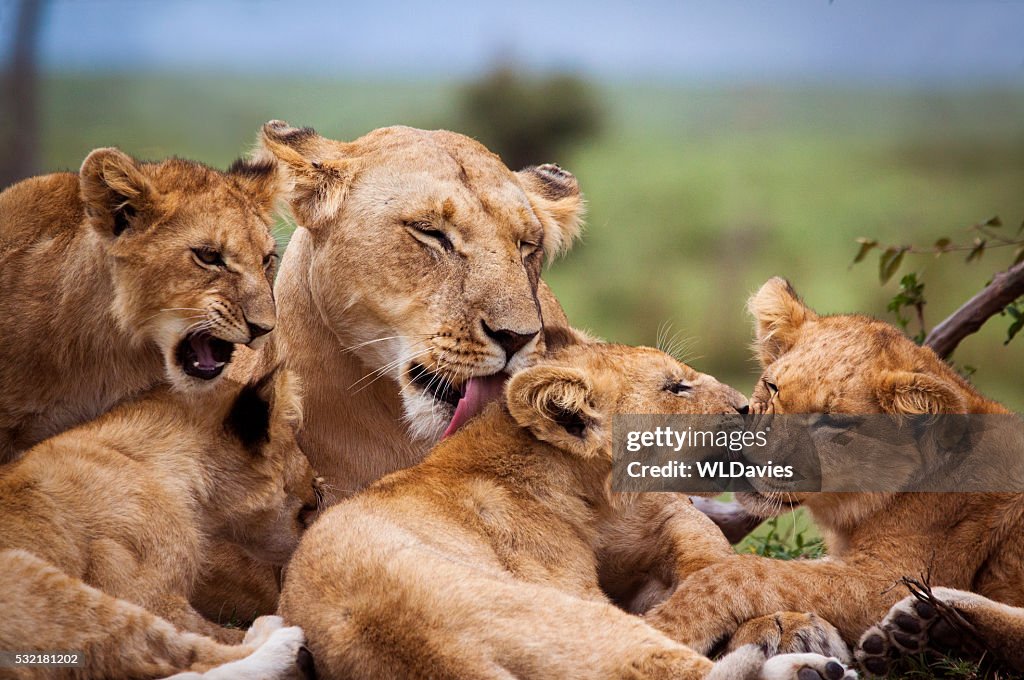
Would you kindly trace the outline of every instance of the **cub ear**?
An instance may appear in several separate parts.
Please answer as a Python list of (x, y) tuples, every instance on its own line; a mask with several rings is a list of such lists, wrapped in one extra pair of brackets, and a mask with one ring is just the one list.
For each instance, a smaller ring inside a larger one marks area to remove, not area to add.
[(800, 327), (807, 322), (817, 318), (815, 312), (805, 305), (787, 280), (779, 277), (772, 277), (748, 300), (748, 310), (755, 320), (756, 341), (755, 345), (761, 365), (768, 366), (792, 348), (799, 336)]
[(85, 159), (80, 171), (80, 192), (88, 215), (102, 232), (118, 236), (133, 225), (135, 216), (150, 207), (157, 197), (157, 193), (134, 159), (114, 147), (95, 149)]
[(553, 258), (567, 251), (581, 232), (585, 206), (578, 182), (574, 175), (554, 164), (526, 167), (516, 173), (544, 229), (543, 249), (548, 258)]
[(256, 452), (270, 440), (270, 428), (272, 420), (279, 418), (298, 428), (302, 421), (301, 390), (298, 376), (278, 365), (272, 368), (263, 376), (244, 385), (238, 393), (227, 414), (224, 424), (225, 430), (239, 439), (246, 448)]
[(284, 195), (300, 226), (313, 230), (328, 226), (340, 210), (351, 179), (351, 161), (338, 158), (338, 144), (324, 138), (311, 128), (295, 128), (282, 121), (274, 120), (263, 125), (260, 138), (261, 151), (257, 152), (256, 159), (261, 161), (271, 156), (277, 163), (282, 176)]
[(235, 180), (244, 193), (256, 202), (262, 212), (268, 213), (273, 209), (274, 204), (280, 193), (280, 182), (277, 170), (277, 163), (272, 156), (267, 155), (263, 157), (250, 159), (239, 159), (233, 162), (227, 171), (227, 175)]
[(883, 411), (890, 414), (901, 415), (954, 414), (966, 412), (966, 405), (955, 386), (942, 378), (921, 372), (899, 371), (890, 371), (882, 375), (876, 387), (876, 396)]
[(550, 443), (561, 449), (586, 457), (595, 456), (602, 444), (602, 417), (593, 404), (593, 386), (584, 372), (573, 368), (552, 366), (537, 366), (523, 370), (512, 377), (506, 387), (506, 400), (508, 409), (514, 420), (540, 440)]

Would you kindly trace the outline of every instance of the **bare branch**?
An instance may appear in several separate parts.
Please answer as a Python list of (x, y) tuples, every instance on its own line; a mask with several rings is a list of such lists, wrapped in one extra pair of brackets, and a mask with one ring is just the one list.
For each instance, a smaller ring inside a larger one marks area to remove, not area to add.
[(930, 347), (942, 358), (947, 358), (965, 337), (976, 332), (988, 319), (1002, 311), (1006, 306), (1024, 294), (1024, 262), (1020, 262), (1006, 270), (995, 275), (989, 285), (965, 303), (951, 315), (935, 326), (926, 338), (924, 344)]

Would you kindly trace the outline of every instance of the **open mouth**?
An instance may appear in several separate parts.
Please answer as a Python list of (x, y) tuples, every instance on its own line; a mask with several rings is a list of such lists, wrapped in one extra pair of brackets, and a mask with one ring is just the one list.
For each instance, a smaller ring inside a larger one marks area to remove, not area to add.
[(505, 383), (509, 376), (503, 372), (485, 376), (473, 376), (459, 386), (452, 385), (450, 380), (445, 379), (420, 364), (415, 364), (410, 370), (410, 380), (437, 401), (449, 404), (455, 408), (451, 421), (442, 436), (444, 438), (454, 433), (472, 418), (481, 412), (490, 403), (500, 398)]
[(444, 378), (440, 375), (431, 371), (421, 364), (416, 363), (410, 368), (409, 375), (412, 382), (436, 400), (449, 404), (453, 407), (457, 405), (462, 396), (462, 390), (452, 384), (450, 380)]
[(233, 344), (201, 331), (187, 335), (179, 344), (176, 350), (176, 356), (179, 365), (185, 374), (194, 377), (204, 380), (211, 380), (220, 375), (226, 365), (230, 361), (234, 348)]

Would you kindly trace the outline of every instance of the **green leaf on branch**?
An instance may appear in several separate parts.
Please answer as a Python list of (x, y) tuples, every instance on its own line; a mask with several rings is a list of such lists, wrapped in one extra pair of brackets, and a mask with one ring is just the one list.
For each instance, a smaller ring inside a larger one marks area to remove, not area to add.
[(873, 239), (868, 239), (862, 237), (855, 240), (861, 245), (851, 265), (856, 264), (862, 261), (870, 251), (878, 245), (878, 241)]
[(984, 223), (984, 226), (993, 227), (997, 228), (1002, 226), (1002, 220), (997, 216), (993, 216)]
[(975, 239), (974, 246), (966, 257), (966, 262), (970, 262), (976, 259), (980, 259), (984, 252), (987, 242), (983, 239)]
[(879, 266), (879, 272), (880, 280), (883, 285), (889, 281), (898, 270), (902, 261), (906, 251), (905, 247), (898, 248), (890, 247), (884, 251), (880, 257)]
[(1024, 327), (1024, 312), (1019, 305), (1021, 304), (1019, 300), (1007, 305), (1003, 312), (1011, 317), (1013, 321), (1007, 330), (1007, 336), (1003, 345), (1009, 344), (1014, 338)]
[(887, 306), (887, 310), (894, 313), (900, 326), (906, 330), (911, 319), (901, 312), (906, 308), (915, 310), (921, 327), (913, 339), (918, 344), (922, 343), (926, 335), (923, 318), (923, 309), (926, 303), (924, 292), (924, 283), (919, 281), (916, 273), (912, 272), (903, 276), (900, 281), (900, 291), (890, 301)]

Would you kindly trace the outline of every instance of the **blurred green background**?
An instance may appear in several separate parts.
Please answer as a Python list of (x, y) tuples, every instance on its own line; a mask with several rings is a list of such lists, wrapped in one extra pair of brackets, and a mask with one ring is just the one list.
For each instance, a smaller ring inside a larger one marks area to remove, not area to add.
[[(859, 311), (893, 320), (885, 309), (900, 276), (880, 287), (875, 255), (850, 268), (859, 235), (889, 243), (929, 245), (942, 235), (969, 242), (968, 226), (998, 214), (1012, 231), (1024, 220), (1024, 93), (1021, 89), (792, 85), (688, 84), (605, 79), (591, 84), (603, 121), (596, 134), (548, 158), (577, 174), (590, 206), (585, 237), (569, 255), (551, 265), (546, 276), (575, 324), (618, 342), (654, 344), (660, 329), (686, 340), (686, 359), (748, 393), (758, 372), (748, 347), (752, 337), (744, 300), (770, 275), (784, 275), (819, 312)], [(43, 76), (40, 82), (41, 165), (47, 170), (75, 169), (94, 146), (115, 145), (146, 159), (178, 154), (222, 167), (252, 146), (260, 124), (274, 117), (313, 127), (325, 135), (348, 140), (379, 126), (394, 124), (461, 129), (464, 119), (458, 108), (466, 80), (432, 78), (347, 80), (325, 78), (92, 73)], [(982, 390), (1019, 411), (1024, 409), (1022, 339), (1003, 347), (1008, 319), (996, 317), (977, 335), (967, 338), (955, 355), (956, 363), (977, 368), (972, 379)], [(902, 271), (919, 271), (927, 285), (926, 321), (933, 326), (1010, 263), (1011, 251), (988, 251), (980, 261), (965, 265), (961, 256), (907, 258)]]

